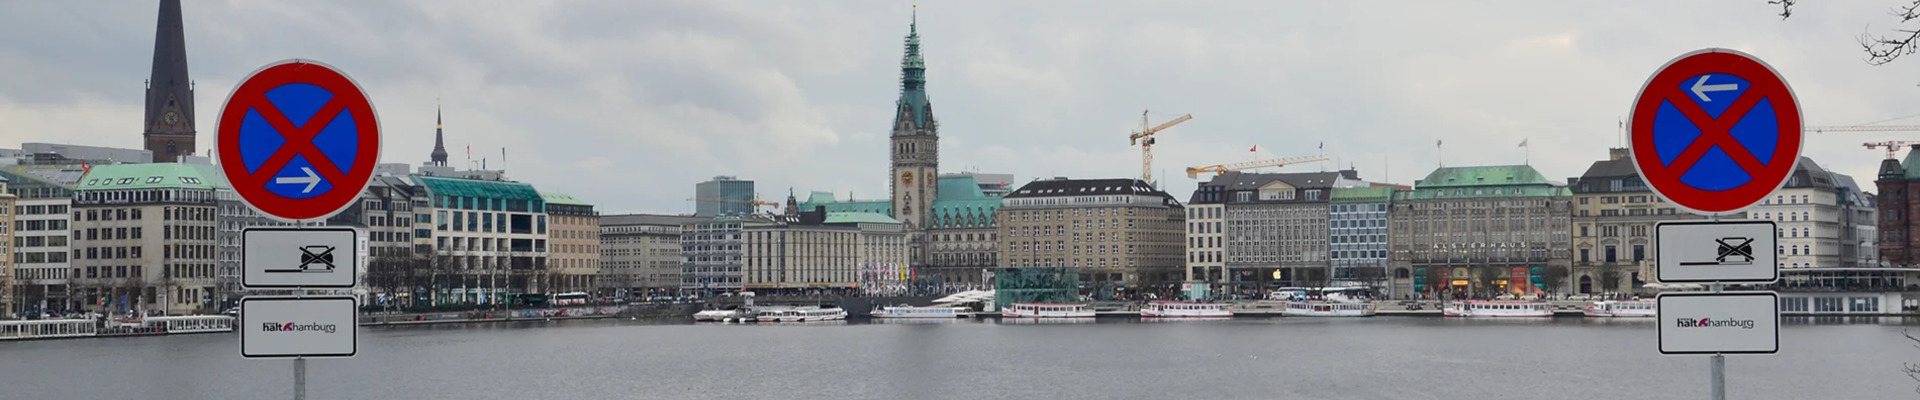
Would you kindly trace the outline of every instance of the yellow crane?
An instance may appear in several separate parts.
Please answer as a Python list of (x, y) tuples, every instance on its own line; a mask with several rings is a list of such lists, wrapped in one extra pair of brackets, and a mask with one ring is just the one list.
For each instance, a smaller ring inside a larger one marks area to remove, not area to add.
[(1268, 167), (1277, 167), (1315, 161), (1323, 161), (1328, 158), (1323, 155), (1313, 155), (1287, 158), (1272, 159), (1235, 163), (1221, 164), (1198, 167), (1189, 167), (1185, 169), (1188, 177), (1197, 179), (1197, 174), (1209, 172), (1218, 175), (1226, 172)]
[(1130, 134), (1130, 145), (1139, 145), (1142, 149), (1142, 170), (1141, 179), (1151, 186), (1155, 186), (1151, 173), (1152, 156), (1151, 147), (1155, 144), (1155, 140), (1151, 136), (1163, 130), (1191, 119), (1191, 114), (1183, 115), (1172, 120), (1150, 128), (1148, 118), (1147, 111), (1143, 111), (1142, 120), (1142, 130)]
[[(1854, 125), (1850, 126), (1811, 126), (1803, 128), (1803, 133), (1837, 133), (1860, 132), (1920, 132), (1920, 125)], [(1871, 149), (1881, 148), (1885, 149), (1887, 159), (1894, 159), (1899, 149), (1920, 143), (1915, 141), (1882, 141), (1863, 143), (1863, 147)]]
[(740, 200), (717, 198), (687, 198), (686, 201), (691, 202), (713, 202), (724, 203), (749, 204), (758, 207), (772, 207), (777, 208), (782, 205), (778, 203), (760, 200), (758, 193), (753, 200)]

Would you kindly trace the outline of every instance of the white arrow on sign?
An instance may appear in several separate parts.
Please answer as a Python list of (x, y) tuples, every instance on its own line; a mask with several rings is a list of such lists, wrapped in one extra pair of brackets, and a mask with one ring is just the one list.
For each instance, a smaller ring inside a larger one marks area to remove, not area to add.
[(1729, 91), (1738, 90), (1738, 84), (1725, 84), (1707, 85), (1706, 83), (1712, 74), (1701, 75), (1701, 77), (1691, 88), (1692, 92), (1703, 101), (1712, 102), (1711, 98), (1707, 96), (1707, 92)]
[(313, 170), (307, 167), (300, 168), (306, 175), (306, 177), (280, 177), (276, 178), (275, 183), (280, 184), (306, 184), (302, 191), (303, 194), (311, 192), (317, 184), (322, 181)]

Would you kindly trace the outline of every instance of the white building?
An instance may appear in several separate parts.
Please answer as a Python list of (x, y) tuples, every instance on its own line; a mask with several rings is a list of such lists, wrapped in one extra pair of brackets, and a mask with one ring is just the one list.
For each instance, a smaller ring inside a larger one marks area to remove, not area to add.
[(1773, 220), (1778, 228), (1779, 264), (1784, 269), (1877, 266), (1877, 250), (1874, 239), (1875, 229), (1874, 208), (1850, 177), (1826, 170), (1808, 158), (1801, 158), (1798, 165), (1785, 184), (1770, 197), (1747, 211), (1753, 219)]
[(15, 270), (13, 295), (22, 311), (60, 311), (73, 309), (69, 293), (72, 275), (69, 261), (71, 252), (70, 241), (71, 204), (74, 193), (73, 188), (85, 171), (79, 166), (43, 165), (18, 165), (0, 169), (0, 176), (8, 180), (7, 191), (18, 198), (15, 211)]

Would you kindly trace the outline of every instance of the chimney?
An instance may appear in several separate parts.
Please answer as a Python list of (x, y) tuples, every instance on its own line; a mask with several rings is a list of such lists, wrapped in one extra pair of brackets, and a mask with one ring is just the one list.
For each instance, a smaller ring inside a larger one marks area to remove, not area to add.
[(1609, 148), (1609, 160), (1621, 160), (1629, 158), (1631, 154), (1628, 148)]

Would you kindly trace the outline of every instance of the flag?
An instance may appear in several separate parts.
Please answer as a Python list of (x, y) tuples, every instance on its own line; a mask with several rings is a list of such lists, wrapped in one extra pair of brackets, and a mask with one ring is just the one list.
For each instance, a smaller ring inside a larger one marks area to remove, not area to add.
[(1251, 152), (1257, 152), (1257, 144), (1248, 150)]
[(1442, 145), (1442, 141), (1440, 140), (1436, 140), (1436, 147), (1440, 147)]
[(1528, 147), (1528, 140), (1530, 139), (1523, 139), (1523, 141), (1519, 143), (1518, 147)]
[(504, 163), (506, 156), (506, 150), (504, 147), (500, 150), (502, 150), (502, 157)]
[(472, 155), (471, 152), (471, 144), (467, 145), (466, 144), (467, 157), (470, 161)]
[(1324, 149), (1324, 143), (1323, 141), (1319, 143), (1319, 149)]

